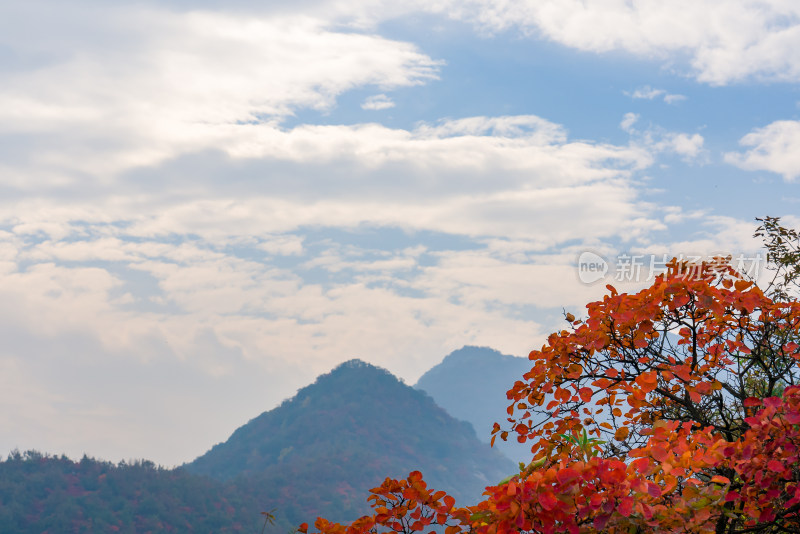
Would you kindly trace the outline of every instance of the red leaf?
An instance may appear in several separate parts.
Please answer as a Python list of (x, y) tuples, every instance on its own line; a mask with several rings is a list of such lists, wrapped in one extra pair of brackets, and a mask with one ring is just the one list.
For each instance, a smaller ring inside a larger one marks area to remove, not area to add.
[(633, 498), (629, 497), (624, 497), (620, 502), (619, 506), (617, 508), (618, 512), (625, 517), (628, 517), (632, 513), (634, 502)]
[(630, 463), (640, 474), (644, 474), (648, 471), (650, 466), (650, 462), (648, 458), (639, 458)]
[(591, 388), (586, 387), (579, 389), (578, 393), (582, 401), (587, 403), (591, 401), (592, 396), (593, 392)]
[(654, 445), (650, 451), (653, 458), (659, 462), (664, 462), (668, 458), (668, 454), (666, 450), (662, 447), (658, 445)]
[(601, 531), (604, 529), (610, 518), (610, 514), (603, 514), (605, 515), (600, 515), (594, 518), (593, 523), (594, 530)]
[(759, 522), (767, 522), (771, 521), (775, 518), (775, 514), (773, 509), (770, 505), (769, 507), (762, 509), (758, 519)]
[(561, 469), (556, 473), (556, 477), (561, 484), (565, 485), (577, 478), (579, 475), (577, 471), (571, 468), (567, 467), (568, 468)]
[(777, 472), (775, 473), (780, 473), (784, 471), (784, 466), (779, 461), (775, 460), (771, 460), (767, 463), (767, 467), (772, 471)]
[(560, 503), (560, 502), (551, 491), (545, 491), (538, 496), (538, 500), (541, 505), (545, 510), (550, 511), (557, 507)]

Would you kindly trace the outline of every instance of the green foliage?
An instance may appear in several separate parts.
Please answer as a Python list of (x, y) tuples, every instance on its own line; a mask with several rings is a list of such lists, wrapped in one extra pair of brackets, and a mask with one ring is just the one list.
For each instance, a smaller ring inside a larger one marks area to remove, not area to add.
[(148, 461), (114, 464), (84, 457), (78, 463), (68, 458), (45, 455), (35, 451), (13, 452), (0, 466), (0, 534), (33, 534), (71, 532), (115, 532), (137, 534), (152, 532), (208, 532), (220, 533), (255, 532), (258, 526), (260, 504), (256, 498), (236, 487), (191, 474), (182, 469), (170, 470), (158, 467)]
[(763, 239), (769, 265), (774, 272), (768, 292), (773, 298), (785, 300), (790, 299), (790, 292), (800, 290), (800, 233), (796, 230), (781, 225), (780, 217), (767, 217), (755, 219), (761, 223), (754, 235)]
[(600, 446), (608, 442), (589, 437), (586, 429), (584, 427), (582, 434), (572, 434), (574, 435), (560, 434), (559, 436), (563, 441), (574, 446), (583, 453), (586, 459), (596, 456), (601, 450)]

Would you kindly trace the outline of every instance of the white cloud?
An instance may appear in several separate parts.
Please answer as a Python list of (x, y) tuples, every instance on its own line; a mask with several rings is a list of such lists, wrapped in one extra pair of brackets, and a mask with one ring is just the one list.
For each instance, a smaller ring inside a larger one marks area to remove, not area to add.
[[(223, 41), (208, 51), (212, 58), (228, 55), (236, 41), (252, 41), (255, 35), (261, 46), (271, 32), (279, 35), (275, 42), (294, 43), (291, 28), (300, 20), (312, 21), (311, 17), (363, 32), (376, 29), (380, 22), (422, 12), (428, 12), (472, 23), (483, 32), (498, 32), (516, 28), (531, 36), (550, 40), (572, 48), (598, 53), (621, 51), (666, 62), (672, 68), (688, 59), (690, 73), (700, 81), (714, 85), (722, 85), (749, 80), (794, 82), (800, 80), (800, 6), (784, 0), (763, 0), (756, 2), (745, 0), (679, 0), (668, 2), (649, 0), (633, 3), (620, 0), (462, 0), (411, 1), (400, 4), (383, 0), (360, 0), (347, 2), (321, 0), (284, 5), (236, 6), (252, 23), (235, 22), (235, 30), (219, 18), (178, 11), (186, 6), (173, 6), (171, 11), (156, 10), (165, 4), (152, 2), (147, 16), (143, 11), (118, 10), (106, 5), (83, 4), (89, 14), (78, 30), (96, 42), (105, 42), (114, 31), (128, 44), (137, 37), (130, 27), (137, 26), (163, 35), (175, 31), (172, 20), (195, 18), (196, 29)], [(57, 103), (49, 107), (37, 103), (30, 111), (39, 117), (93, 114), (93, 106), (70, 105), (66, 110)], [(12, 11), (8, 7), (1, 33), (13, 37), (32, 30), (28, 24), (20, 24), (19, 7)], [(331, 94), (304, 89), (294, 96), (283, 94), (291, 104), (294, 98), (317, 101), (322, 107), (329, 104)], [(371, 54), (370, 43), (380, 45), (373, 37), (364, 35), (360, 42), (365, 55)], [(181, 64), (182, 49), (170, 57), (176, 66), (191, 67), (193, 59)], [(230, 3), (206, 2), (209, 11), (231, 8)], [(101, 16), (108, 31), (100, 31), (85, 21), (95, 21)], [(44, 2), (39, 8), (54, 12), (64, 8), (55, 3)], [(282, 20), (278, 27), (261, 27), (259, 20)], [(351, 73), (356, 64), (338, 65), (335, 59), (330, 64)], [(42, 26), (44, 44), (50, 42), (45, 35), (62, 32)], [(666, 103), (674, 103), (683, 96), (663, 93)], [(230, 66), (240, 65), (251, 54), (239, 54)], [(354, 43), (357, 39), (343, 39), (337, 43), (332, 40), (331, 53), (346, 40)], [(59, 22), (73, 22), (76, 16), (66, 12)], [(24, 94), (17, 96), (18, 109), (25, 109)], [(180, 40), (187, 34), (180, 28), (175, 34)], [(228, 66), (221, 62), (222, 72), (230, 72)], [(210, 79), (213, 85), (219, 85), (220, 79)], [(171, 47), (175, 40), (162, 40)], [(367, 59), (365, 65), (376, 66)]]
[(637, 252), (657, 254), (667, 254), (671, 256), (688, 258), (692, 256), (698, 256), (707, 257), (715, 255), (731, 255), (735, 257), (742, 255), (750, 256), (761, 252), (761, 242), (753, 236), (755, 226), (754, 222), (731, 217), (710, 214), (688, 213), (684, 217), (694, 220), (693, 224), (697, 227), (697, 233), (690, 238), (670, 242), (658, 241), (634, 248)]
[[(362, 224), (376, 224), (470, 235), (527, 235), (531, 224), (539, 224), (555, 212), (589, 210), (593, 198), (606, 198), (615, 216), (591, 229), (599, 234), (613, 233), (628, 215), (641, 213), (630, 181), (632, 173), (651, 164), (649, 149), (568, 140), (562, 127), (534, 116), (478, 117), (422, 125), (411, 131), (375, 125), (337, 126), (300, 126), (287, 131), (268, 125), (243, 126), (250, 135), (236, 134), (220, 147), (242, 162), (232, 166), (227, 158), (215, 154), (197, 164), (190, 160), (152, 171), (160, 176), (152, 188), (148, 177), (122, 175), (111, 188), (89, 190), (86, 200), (65, 205), (57, 200), (58, 187), (52, 191), (53, 199), (5, 202), (16, 232), (49, 235), (53, 240), (87, 231), (72, 222), (83, 221), (92, 224), (92, 231), (115, 232), (109, 222), (124, 224), (126, 234), (143, 237), (192, 234), (216, 241), (227, 241), (233, 236), (281, 234), (307, 225), (352, 227)], [(570, 225), (565, 225), (563, 233), (548, 233), (553, 239), (569, 239)], [(47, 188), (39, 187), (39, 198), (48, 198)], [(229, 180), (213, 179), (223, 169)]]
[(655, 98), (665, 94), (667, 91), (660, 89), (656, 89), (649, 86), (645, 86), (635, 90), (633, 93), (625, 93), (635, 99), (644, 99), (651, 100)]
[(468, 2), (440, 1), (431, 8), (459, 19), (466, 20), (491, 31), (502, 31), (516, 26), (523, 31), (576, 49), (598, 53), (624, 51), (643, 57), (667, 60), (688, 56), (692, 71), (698, 80), (714, 85), (730, 84), (751, 78), (795, 82), (800, 80), (800, 7), (796, 3), (779, 0), (750, 1), (684, 0), (665, 2), (650, 0), (631, 2), (620, 0), (473, 0)]
[[(31, 132), (45, 125), (66, 124), (113, 116), (122, 127), (130, 114), (159, 118), (158, 134), (191, 143), (195, 136), (181, 120), (203, 109), (202, 123), (263, 120), (270, 115), (284, 115), (299, 107), (329, 108), (338, 94), (355, 86), (371, 85), (388, 89), (426, 81), (437, 75), (439, 63), (409, 45), (366, 33), (379, 27), (380, 22), (424, 11), (470, 22), (483, 31), (498, 32), (516, 28), (529, 35), (593, 53), (620, 51), (665, 62), (673, 69), (687, 59), (691, 74), (704, 83), (722, 85), (748, 80), (797, 82), (800, 78), (800, 6), (781, 0), (746, 1), (691, 0), (628, 2), (620, 0), (485, 0), (390, 3), (383, 0), (320, 1), (277, 6), (236, 6), (240, 15), (222, 15), (228, 4), (207, 2), (208, 11), (181, 11), (183, 5), (166, 10), (161, 2), (138, 8), (80, 3), (37, 2), (37, 7), (8, 6), (0, 16), (0, 35), (19, 57), (45, 57), (51, 64), (26, 80), (4, 73), (7, 89), (1, 100), (4, 118)], [(634, 90), (635, 98), (662, 98), (671, 105), (686, 97), (647, 86)], [(30, 25), (34, 12), (49, 11), (59, 23)], [(147, 84), (138, 83), (140, 72), (154, 73)], [(110, 115), (97, 105), (107, 101), (117, 111)], [(159, 158), (158, 151), (143, 151), (137, 157)], [(64, 88), (59, 92), (41, 90), (55, 85)], [(389, 105), (382, 100), (364, 105)], [(86, 98), (70, 98), (82, 92)], [(54, 54), (54, 44), (63, 52)]]
[(277, 236), (267, 239), (255, 246), (260, 249), (274, 255), (290, 256), (302, 254), (304, 250), (303, 245), (303, 236), (284, 235), (282, 236)]
[(678, 94), (672, 94), (667, 92), (666, 90), (653, 88), (649, 86), (645, 86), (638, 88), (632, 92), (625, 91), (624, 93), (634, 99), (641, 99), (652, 100), (656, 98), (662, 98), (665, 103), (669, 104), (673, 104), (681, 101), (686, 100), (686, 96)]
[(634, 132), (633, 126), (639, 119), (640, 117), (637, 113), (629, 112), (624, 115), (622, 120), (620, 123), (620, 128), (624, 131), (630, 133)]
[(755, 129), (740, 139), (739, 144), (745, 147), (751, 147), (742, 152), (730, 152), (725, 155), (725, 161), (747, 170), (761, 170), (773, 172), (782, 175), (785, 180), (791, 182), (796, 180), (800, 174), (800, 121), (783, 120), (773, 122), (762, 128)]
[(19, 56), (34, 55), (47, 45), (70, 50), (44, 65), (5, 73), (0, 95), (0, 132), (15, 134), (47, 133), (27, 148), (42, 168), (26, 181), (29, 187), (39, 187), (44, 177), (54, 172), (72, 171), (104, 175), (113, 174), (132, 167), (152, 165), (187, 152), (225, 146), (235, 137), (239, 153), (247, 153), (247, 139), (258, 126), (273, 126), (299, 108), (330, 109), (339, 94), (357, 87), (395, 88), (420, 84), (437, 77), (439, 62), (418, 51), (414, 45), (370, 34), (332, 30), (329, 22), (300, 15), (277, 18), (259, 18), (207, 12), (180, 13), (127, 7), (98, 9), (83, 13), (106, 32), (120, 34), (119, 42), (98, 43), (83, 33), (85, 24), (79, 13), (54, 5), (50, 14), (61, 22), (58, 28), (32, 26), (33, 35), (17, 36), (20, 30), (9, 28), (4, 42)]
[(672, 133), (665, 136), (664, 140), (655, 145), (662, 149), (668, 150), (685, 158), (690, 160), (696, 158), (702, 153), (704, 144), (704, 138), (700, 134)]
[(680, 156), (686, 161), (700, 161), (706, 154), (703, 136), (697, 133), (691, 134), (667, 131), (657, 126), (650, 126), (641, 131), (634, 127), (641, 117), (637, 114), (629, 112), (624, 115), (619, 127), (631, 136), (635, 143), (645, 147), (650, 153), (672, 153)]
[(666, 94), (663, 99), (665, 103), (670, 104), (674, 104), (685, 100), (688, 98), (684, 95), (678, 94)]
[(381, 110), (393, 108), (395, 104), (389, 97), (384, 94), (369, 96), (361, 105), (362, 109), (369, 110)]

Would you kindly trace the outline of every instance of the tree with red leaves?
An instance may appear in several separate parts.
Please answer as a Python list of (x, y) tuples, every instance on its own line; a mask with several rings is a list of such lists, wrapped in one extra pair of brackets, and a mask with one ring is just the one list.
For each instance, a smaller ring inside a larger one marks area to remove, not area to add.
[(590, 303), (582, 320), (567, 314), (569, 327), (550, 336), (545, 346), (530, 353), (531, 370), (509, 389), (508, 431), (496, 423), (493, 436), (531, 443), (532, 461), (509, 480), (486, 489), (484, 502), (460, 509), (446, 494), (428, 489), (418, 472), (401, 481), (388, 479), (372, 492), (374, 513), (345, 526), (318, 520), (315, 526), (321, 534), (361, 534), (391, 531), (407, 534), (431, 530), (432, 525), (444, 526), (447, 534), (638, 532), (800, 532), (800, 305), (787, 290), (797, 279), (791, 266), (792, 249), (769, 249), (770, 245), (785, 246), (787, 234), (778, 242), (780, 223), (768, 218), (759, 230), (766, 238), (772, 261), (784, 270), (777, 290), (765, 292), (735, 271), (725, 257), (697, 264), (676, 261), (648, 287), (634, 294), (619, 293), (613, 286), (601, 301)]

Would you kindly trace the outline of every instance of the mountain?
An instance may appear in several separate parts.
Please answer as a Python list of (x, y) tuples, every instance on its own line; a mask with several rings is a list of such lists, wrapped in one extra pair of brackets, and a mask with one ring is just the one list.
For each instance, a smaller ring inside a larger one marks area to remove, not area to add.
[(366, 503), (367, 490), (380, 484), (385, 477), (404, 478), (412, 470), (422, 471), (430, 487), (447, 491), (463, 504), (476, 503), (486, 485), (495, 484), (515, 471), (514, 463), (479, 440), (470, 424), (453, 418), (426, 394), (402, 383), (389, 372), (358, 360), (350, 360), (324, 375), (273, 410), (263, 413), (235, 431), (226, 442), (219, 444), (184, 467), (190, 473), (205, 475), (221, 481), (235, 481), (237, 485), (259, 493), (266, 509), (276, 508), (293, 524), (312, 521), (319, 515), (340, 521), (354, 518), (368, 509)]
[[(435, 402), (454, 417), (471, 423), (480, 439), (488, 443), (491, 437), (491, 431), (494, 423), (506, 424), (508, 401), (504, 393), (532, 367), (528, 359), (507, 355), (486, 347), (465, 346), (445, 357), (443, 361), (426, 372), (418, 381), (414, 387), (429, 394)], [(498, 438), (494, 446), (515, 462), (530, 461), (530, 445), (517, 443), (512, 436), (508, 442), (504, 442)]]
[(277, 520), (271, 531), (284, 531), (320, 516), (339, 521), (351, 520), (368, 510), (367, 490), (380, 484), (386, 476), (399, 478), (421, 469), (430, 487), (448, 491), (462, 504), (475, 504), (486, 485), (495, 484), (516, 470), (510, 460), (478, 439), (470, 423), (454, 419), (425, 393), (405, 385), (387, 371), (353, 359), (321, 377), (276, 408), (257, 417), (235, 431), (231, 437), (192, 462), (176, 469), (163, 469), (147, 461), (113, 464), (84, 457), (79, 461), (32, 452), (14, 453), (0, 463), (0, 534), (35, 534), (69, 532), (178, 533), (259, 532), (265, 519), (260, 513), (274, 510)]

